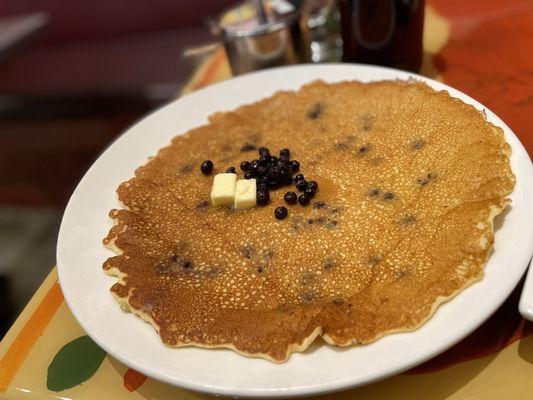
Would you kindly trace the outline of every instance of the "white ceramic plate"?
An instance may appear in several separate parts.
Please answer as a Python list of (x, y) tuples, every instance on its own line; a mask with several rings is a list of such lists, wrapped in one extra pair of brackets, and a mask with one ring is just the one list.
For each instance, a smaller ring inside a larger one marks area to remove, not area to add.
[[(335, 391), (368, 383), (405, 370), (430, 358), (454, 344), (476, 328), (495, 311), (519, 281), (531, 256), (533, 246), (533, 167), (525, 150), (511, 130), (495, 115), (470, 97), (441, 83), (412, 74), (391, 69), (358, 65), (340, 64), (315, 66), (309, 65), (278, 68), (245, 75), (207, 88), (180, 99), (160, 109), (133, 126), (105, 151), (84, 176), (71, 198), (64, 215), (58, 239), (57, 258), (60, 282), (66, 300), (72, 312), (85, 331), (107, 352), (125, 364), (153, 378), (189, 389), (223, 395), (265, 397), (279, 397), (300, 396)], [(325, 345), (315, 346), (304, 354), (293, 354), (288, 362), (279, 365), (260, 359), (246, 358), (228, 350), (210, 350), (193, 348), (171, 349), (164, 346), (151, 326), (131, 314), (123, 312), (107, 290), (117, 280), (102, 273), (101, 265), (112, 253), (102, 246), (102, 239), (112, 225), (107, 216), (110, 209), (118, 206), (115, 191), (119, 184), (133, 176), (135, 168), (143, 164), (174, 136), (206, 122), (210, 113), (226, 110), (267, 97), (279, 90), (295, 89), (312, 80), (321, 79), (330, 82), (355, 79), (365, 81), (388, 79), (405, 79), (410, 77), (421, 80), (438, 90), (448, 90), (451, 95), (486, 111), (488, 120), (503, 128), (507, 141), (512, 147), (511, 165), (518, 181), (512, 197), (513, 203), (496, 233), (495, 249), (487, 264), (485, 277), (439, 309), (425, 325), (414, 332), (391, 335), (365, 346), (338, 349)]]

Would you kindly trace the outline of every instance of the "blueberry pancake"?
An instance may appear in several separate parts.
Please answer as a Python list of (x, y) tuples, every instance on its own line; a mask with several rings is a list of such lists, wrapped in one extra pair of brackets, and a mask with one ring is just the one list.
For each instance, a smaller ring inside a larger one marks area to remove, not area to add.
[[(292, 352), (305, 350), (319, 335), (330, 345), (343, 346), (368, 343), (390, 333), (413, 330), (423, 324), (441, 304), (481, 278), (493, 241), (493, 219), (508, 206), (515, 181), (509, 162), (510, 149), (500, 129), (485, 120), (485, 116), (471, 106), (421, 83), (398, 81), (325, 83), (317, 80), (296, 91), (284, 92), (229, 112), (213, 114), (207, 124), (176, 137), (116, 190), (122, 207), (109, 213), (115, 224), (103, 243), (118, 254), (104, 263), (104, 271), (119, 278), (110, 290), (123, 308), (151, 323), (167, 346), (228, 347), (244, 355), (284, 362)], [(227, 171), (258, 178), (257, 206), (244, 210), (212, 206), (210, 195), (214, 175)]]

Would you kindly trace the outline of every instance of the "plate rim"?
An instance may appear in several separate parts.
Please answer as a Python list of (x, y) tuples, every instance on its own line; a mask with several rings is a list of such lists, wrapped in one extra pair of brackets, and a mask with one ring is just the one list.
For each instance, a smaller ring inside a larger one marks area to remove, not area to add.
[[(402, 372), (431, 358), (457, 343), (483, 323), (503, 302), (516, 286), (527, 267), (527, 263), (533, 252), (533, 243), (523, 254), (519, 263), (524, 265), (521, 269), (521, 273), (514, 277), (512, 285), (499, 292), (498, 300), (483, 312), (480, 318), (452, 340), (445, 341), (433, 352), (384, 374), (378, 374), (364, 381), (356, 382), (348, 379), (301, 387), (260, 389), (254, 388), (231, 388), (188, 381), (154, 371), (120, 353), (116, 353), (112, 347), (103, 341), (89, 329), (82, 316), (78, 314), (76, 307), (69, 293), (64, 268), (68, 268), (62, 263), (66, 220), (68, 219), (77, 199), (79, 189), (103, 157), (113, 148), (119, 145), (133, 131), (147, 120), (157, 118), (158, 114), (173, 107), (177, 103), (193, 96), (199, 97), (226, 85), (230, 86), (247, 79), (258, 79), (263, 75), (275, 73), (285, 70), (307, 69), (312, 68), (329, 70), (353, 68), (354, 72), (353, 80), (358, 79), (357, 75), (361, 70), (384, 71), (389, 74), (395, 74), (401, 80), (412, 78), (426, 83), (437, 90), (446, 90), (453, 97), (457, 97), (478, 109), (484, 109), (493, 119), (495, 124), (503, 129), (506, 135), (506, 141), (511, 145), (513, 153), (518, 155), (521, 163), (528, 160), (530, 165), (529, 174), (533, 178), (533, 167), (527, 151), (512, 130), (491, 110), (468, 95), (444, 83), (417, 74), (380, 66), (343, 63), (345, 64), (304, 64), (278, 67), (254, 72), (211, 85), (173, 101), (154, 110), (133, 124), (105, 149), (86, 172), (74, 190), (64, 212), (58, 236), (57, 251), (56, 255), (58, 275), (66, 303), (80, 326), (94, 341), (108, 353), (121, 362), (148, 376), (172, 385), (195, 391), (218, 395), (252, 397), (295, 397), (335, 392), (371, 383)], [(533, 227), (530, 231), (530, 238), (533, 238)], [(271, 96), (267, 94), (257, 98), (263, 98)], [(529, 193), (533, 190), (529, 181)], [(382, 77), (377, 80), (391, 79)], [(185, 133), (180, 131), (177, 135)]]

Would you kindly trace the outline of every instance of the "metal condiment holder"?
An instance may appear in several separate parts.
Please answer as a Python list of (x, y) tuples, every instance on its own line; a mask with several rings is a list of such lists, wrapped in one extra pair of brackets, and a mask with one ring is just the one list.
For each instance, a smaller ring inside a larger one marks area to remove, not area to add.
[(298, 10), (282, 17), (268, 19), (262, 5), (261, 1), (253, 1), (258, 11), (255, 25), (232, 27), (221, 26), (220, 35), (226, 50), (228, 58), (233, 74), (237, 75), (256, 70), (275, 66), (307, 62), (310, 62), (310, 49), (306, 23), (303, 19), (302, 13)]

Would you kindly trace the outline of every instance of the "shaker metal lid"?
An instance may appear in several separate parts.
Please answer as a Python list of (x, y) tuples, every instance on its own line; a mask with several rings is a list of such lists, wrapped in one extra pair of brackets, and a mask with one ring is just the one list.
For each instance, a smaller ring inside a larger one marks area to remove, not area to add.
[(225, 11), (220, 17), (218, 21), (218, 25), (224, 37), (247, 37), (260, 35), (277, 31), (287, 27), (299, 18), (299, 10), (291, 3), (285, 0), (276, 0), (265, 2), (266, 9), (267, 23), (261, 23), (259, 16), (255, 7), (252, 2), (244, 2)]

